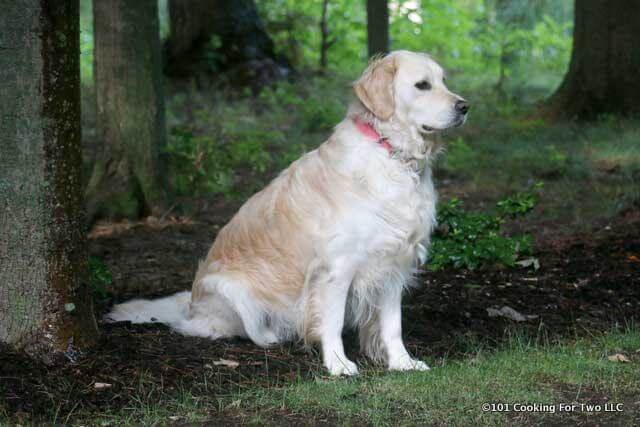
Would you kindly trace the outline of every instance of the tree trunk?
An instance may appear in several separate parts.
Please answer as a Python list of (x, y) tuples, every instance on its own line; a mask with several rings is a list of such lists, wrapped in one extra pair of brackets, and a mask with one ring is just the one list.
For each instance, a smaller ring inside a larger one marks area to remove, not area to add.
[(153, 0), (100, 0), (94, 2), (95, 78), (97, 109), (97, 138), (102, 144), (102, 150), (98, 152), (92, 176), (87, 189), (89, 220), (98, 217), (121, 217), (136, 218), (146, 214), (161, 215), (166, 207), (165, 172), (160, 152), (164, 148), (166, 137), (157, 1)]
[(368, 51), (369, 57), (380, 54), (389, 53), (389, 17), (387, 0), (367, 0), (367, 24), (368, 46)]
[(0, 86), (0, 199), (0, 341), (50, 362), (62, 355), (73, 358), (77, 350), (91, 343), (98, 336), (87, 281), (87, 264), (82, 207), (79, 48), (79, 0), (20, 0), (4, 2), (0, 19)]
[(517, 24), (513, 18), (512, 14), (508, 13), (511, 0), (496, 0), (495, 4), (496, 14), (496, 22), (501, 30), (498, 32), (501, 34), (500, 45), (499, 68), (499, 73), (498, 80), (496, 84), (496, 91), (501, 98), (506, 98), (506, 92), (504, 87), (507, 80), (508, 68), (512, 65), (514, 53), (507, 39), (507, 33), (513, 29), (510, 27)]
[(270, 58), (275, 59), (274, 45), (272, 39), (267, 35), (257, 10), (254, 0), (216, 0), (215, 19), (215, 34), (219, 35), (224, 55), (223, 61), (230, 65), (246, 63), (255, 59)]
[(588, 119), (603, 113), (613, 113), (626, 115), (640, 112), (640, 80), (637, 75), (640, 68), (640, 32), (638, 28), (640, 21), (640, 8), (635, 0), (575, 0), (575, 20), (572, 55), (569, 70), (562, 84), (550, 100), (548, 107), (552, 115)]
[(320, 24), (321, 41), (320, 46), (320, 57), (319, 64), (321, 73), (325, 73), (328, 65), (328, 51), (330, 47), (334, 44), (335, 40), (329, 38), (328, 19), (328, 10), (329, 0), (323, 0)]
[(496, 90), (500, 98), (506, 99), (509, 94), (505, 87), (511, 74), (518, 65), (517, 48), (514, 42), (509, 36), (518, 29), (532, 29), (537, 20), (537, 16), (541, 15), (541, 1), (532, 2), (508, 0), (495, 0), (495, 19), (498, 31), (501, 37), (500, 42), (499, 71), (498, 80), (496, 84)]
[(167, 41), (165, 47), (167, 65), (166, 70), (167, 74), (173, 76), (184, 76), (189, 75), (193, 72), (192, 67), (202, 59), (203, 52), (214, 31), (213, 25), (215, 5), (215, 0), (169, 0), (169, 9), (170, 35)]
[(210, 60), (218, 71), (231, 71), (230, 76), (235, 80), (242, 80), (241, 83), (254, 83), (259, 84), (267, 80), (280, 78), (287, 74), (290, 65), (286, 60), (276, 55), (273, 42), (266, 32), (257, 10), (254, 0), (170, 0), (169, 6), (171, 31), (166, 47), (168, 54), (166, 71), (170, 75), (180, 77), (193, 74), (195, 70), (202, 69), (207, 43), (216, 35), (220, 44), (216, 47), (210, 46), (212, 55)]

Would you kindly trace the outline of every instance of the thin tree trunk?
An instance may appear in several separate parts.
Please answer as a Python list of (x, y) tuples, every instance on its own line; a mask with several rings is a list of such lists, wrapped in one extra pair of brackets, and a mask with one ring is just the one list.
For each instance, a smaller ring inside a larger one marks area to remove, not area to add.
[(124, 217), (135, 218), (146, 214), (161, 215), (166, 207), (165, 172), (161, 152), (165, 145), (166, 137), (157, 0), (100, 0), (94, 2), (95, 80), (97, 111), (97, 139), (102, 145), (102, 151), (97, 154), (94, 170), (87, 189), (89, 220), (99, 217)]
[(640, 9), (636, 0), (576, 0), (574, 9), (575, 17), (573, 48), (569, 70), (563, 82), (548, 104), (548, 111), (553, 115), (589, 119), (603, 113), (632, 114), (640, 112), (640, 80), (637, 75), (640, 68), (640, 31), (637, 27), (640, 23)]
[(329, 33), (327, 19), (328, 21), (327, 14), (328, 10), (329, 0), (323, 0), (320, 24), (321, 41), (320, 46), (320, 59), (319, 64), (320, 68), (320, 72), (323, 73), (326, 71), (328, 63), (328, 51), (332, 44), (333, 44), (333, 40), (329, 40)]
[(508, 94), (505, 88), (509, 78), (510, 73), (516, 59), (515, 54), (514, 47), (508, 36), (515, 28), (524, 28), (528, 27), (525, 19), (526, 13), (531, 13), (528, 10), (513, 2), (513, 0), (495, 0), (495, 6), (496, 22), (501, 34), (500, 44), (499, 73), (498, 80), (496, 84), (496, 91), (501, 98), (507, 98)]
[(0, 83), (1, 87), (0, 118), (0, 341), (50, 362), (63, 354), (74, 358), (75, 350), (91, 343), (98, 336), (87, 282), (87, 264), (82, 209), (79, 50), (79, 0), (17, 0), (3, 3), (0, 18)]
[(368, 51), (369, 57), (380, 54), (389, 53), (389, 17), (387, 0), (367, 0), (367, 24), (368, 46)]

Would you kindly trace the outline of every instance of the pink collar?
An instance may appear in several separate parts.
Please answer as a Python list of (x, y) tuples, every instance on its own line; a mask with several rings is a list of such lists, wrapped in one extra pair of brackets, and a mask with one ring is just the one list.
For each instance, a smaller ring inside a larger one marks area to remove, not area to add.
[(374, 128), (371, 123), (361, 121), (356, 118), (352, 118), (353, 122), (361, 134), (368, 138), (373, 140), (383, 148), (391, 155), (393, 151), (393, 148), (386, 137), (382, 137)]

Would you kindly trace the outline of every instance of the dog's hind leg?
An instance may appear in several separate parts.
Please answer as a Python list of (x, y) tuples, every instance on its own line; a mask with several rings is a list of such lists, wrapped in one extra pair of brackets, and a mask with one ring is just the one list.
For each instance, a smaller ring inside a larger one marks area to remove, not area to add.
[(245, 336), (261, 347), (268, 347), (276, 344), (280, 341), (276, 333), (271, 329), (267, 323), (267, 312), (255, 302), (255, 299), (243, 283), (219, 274), (213, 274), (203, 278), (202, 283), (203, 289), (208, 293), (213, 293), (217, 294), (218, 298), (224, 298), (234, 313), (239, 319), (241, 323), (240, 332), (233, 335)]

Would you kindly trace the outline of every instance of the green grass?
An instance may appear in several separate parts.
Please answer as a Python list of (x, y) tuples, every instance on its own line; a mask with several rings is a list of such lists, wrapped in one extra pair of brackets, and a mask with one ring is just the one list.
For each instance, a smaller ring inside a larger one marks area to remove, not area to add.
[[(496, 350), (488, 350), (476, 342), (470, 344), (470, 351), (463, 358), (428, 360), (433, 369), (428, 372), (390, 373), (375, 367), (364, 367), (357, 378), (330, 378), (322, 371), (309, 378), (299, 377), (283, 387), (264, 387), (258, 382), (246, 385), (233, 394), (221, 395), (191, 391), (186, 387), (171, 391), (154, 389), (152, 381), (141, 381), (129, 405), (117, 411), (89, 412), (82, 411), (53, 417), (56, 423), (88, 423), (92, 425), (160, 425), (170, 423), (225, 422), (279, 425), (284, 417), (313, 423), (319, 420), (329, 420), (330, 424), (413, 425), (494, 425), (595, 422), (602, 424), (630, 424), (640, 410), (636, 389), (640, 383), (640, 329), (631, 325), (625, 329), (577, 340), (554, 343), (546, 342), (542, 337), (530, 338), (515, 333), (507, 343)], [(623, 403), (623, 413), (588, 412), (582, 410), (560, 413), (557, 404), (590, 404)], [(536, 413), (515, 411), (513, 404), (556, 404), (556, 413), (544, 412)], [(484, 403), (511, 404), (511, 412), (483, 412)], [(620, 352), (631, 359), (630, 363), (612, 362), (607, 357)]]
[[(486, 354), (479, 350), (464, 360), (448, 360), (434, 363), (435, 369), (425, 373), (389, 373), (368, 369), (357, 379), (331, 379), (319, 377), (312, 381), (302, 381), (281, 389), (257, 390), (239, 397), (245, 411), (282, 410), (306, 416), (330, 416), (342, 422), (371, 423), (375, 425), (396, 424), (481, 425), (508, 424), (515, 418), (533, 418), (538, 421), (554, 414), (500, 413), (483, 412), (482, 405), (487, 402), (506, 403), (533, 403), (554, 404), (574, 402), (604, 404), (606, 396), (608, 402), (625, 403), (627, 418), (637, 409), (637, 386), (640, 382), (640, 372), (638, 356), (633, 363), (618, 363), (607, 360), (607, 356), (619, 352), (634, 355), (640, 348), (640, 330), (632, 329), (625, 332), (616, 332), (589, 340), (579, 340), (570, 344), (538, 345), (521, 337), (514, 337), (506, 347), (494, 353)], [(569, 416), (585, 420), (595, 415), (577, 411)]]
[(165, 425), (172, 422), (189, 423), (203, 422), (210, 418), (209, 412), (213, 410), (214, 403), (210, 401), (208, 396), (195, 396), (188, 392), (182, 390), (172, 396), (154, 400), (142, 395), (134, 399), (129, 406), (118, 411), (111, 412), (67, 414), (63, 417), (56, 417), (52, 420), (52, 424), (78, 424), (99, 425), (138, 426)]
[(488, 111), (469, 118), (469, 127), (463, 130), (449, 143), (447, 152), (441, 159), (438, 167), (454, 178), (454, 184), (444, 194), (453, 196), (469, 194), (485, 201), (495, 201), (506, 194), (521, 191), (534, 182), (543, 181), (545, 186), (540, 199), (540, 205), (532, 215), (538, 219), (558, 221), (570, 226), (586, 227), (596, 219), (610, 217), (640, 201), (640, 188), (636, 185), (640, 172), (640, 146), (635, 141), (640, 140), (640, 122), (636, 120), (604, 120), (588, 124), (567, 122), (551, 123), (540, 120), (526, 120), (521, 112), (509, 117)]

